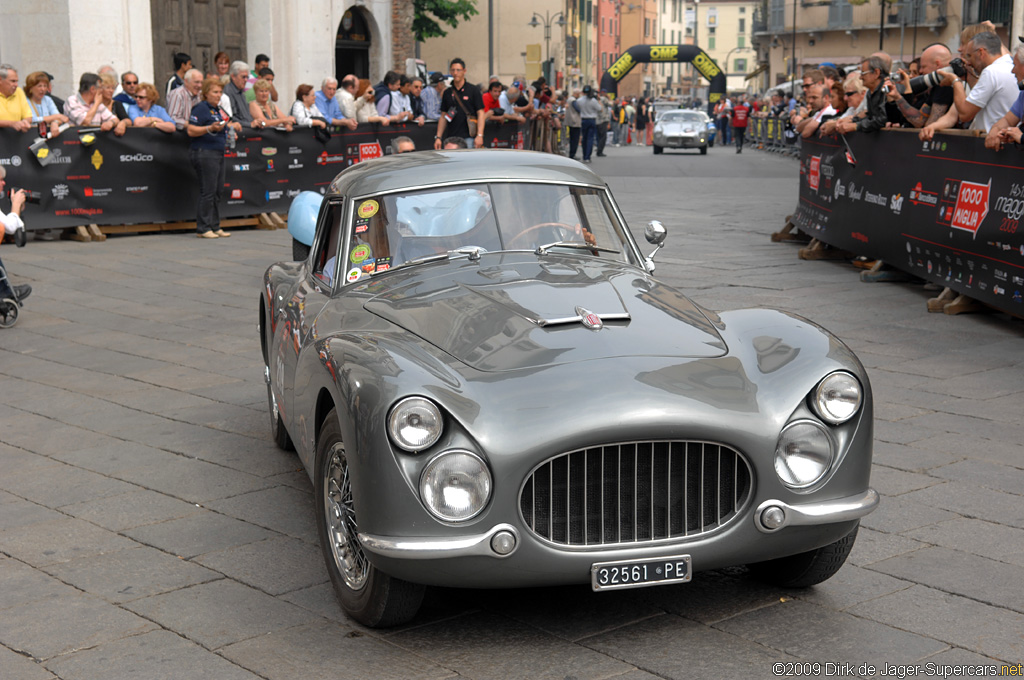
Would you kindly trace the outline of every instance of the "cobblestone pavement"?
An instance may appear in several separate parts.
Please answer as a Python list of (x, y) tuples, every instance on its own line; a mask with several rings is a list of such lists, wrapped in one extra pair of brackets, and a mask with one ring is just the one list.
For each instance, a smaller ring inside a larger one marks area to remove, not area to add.
[(768, 305), (804, 314), (841, 335), (868, 365), (876, 397), (877, 437), (873, 483), (883, 496), (881, 508), (865, 520), (848, 564), (829, 583), (801, 592), (757, 585), (740, 570), (698, 574), (690, 585), (595, 594), (586, 587), (515, 591), (433, 590), (416, 622), (393, 631), (369, 631), (347, 620), (336, 605), (317, 545), (310, 484), (295, 457), (278, 451), (270, 439), (256, 327), (261, 274), (268, 264), (291, 253), (287, 232), (243, 231), (213, 244), (183, 233), (113, 238), (102, 244), (30, 243), (25, 249), (3, 248), (15, 282), (31, 282), (35, 289), (16, 328), (0, 331), (0, 676), (6, 680), (46, 678), (272, 678), (772, 678), (774, 663), (820, 662), (788, 669), (819, 676), (896, 672), (882, 664), (1016, 664), (1024, 660), (1024, 424), (1024, 358), (1021, 322), (994, 313), (954, 317), (925, 313), (928, 292), (919, 284), (863, 284), (848, 263), (799, 261), (796, 246), (768, 241), (795, 203), (796, 163), (791, 159), (716, 147), (706, 157), (613, 147), (591, 167), (607, 177), (637, 234), (648, 219), (661, 218), (671, 232), (657, 273), (715, 310)]

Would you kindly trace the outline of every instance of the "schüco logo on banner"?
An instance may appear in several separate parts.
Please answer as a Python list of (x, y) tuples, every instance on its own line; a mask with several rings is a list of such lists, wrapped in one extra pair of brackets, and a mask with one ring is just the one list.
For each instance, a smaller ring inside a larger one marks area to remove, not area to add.
[(991, 186), (991, 178), (987, 184), (982, 184), (971, 182), (961, 181), (956, 203), (951, 220), (950, 227), (970, 232), (975, 237), (989, 210), (989, 198)]
[(137, 153), (133, 154), (122, 154), (119, 158), (121, 162), (150, 162), (154, 160), (154, 156), (149, 154)]

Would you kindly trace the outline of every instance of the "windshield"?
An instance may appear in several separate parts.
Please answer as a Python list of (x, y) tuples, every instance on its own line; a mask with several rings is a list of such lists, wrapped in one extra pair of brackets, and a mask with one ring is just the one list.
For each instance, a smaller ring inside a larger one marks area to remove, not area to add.
[(389, 270), (407, 263), (445, 254), (463, 248), (480, 248), (486, 251), (536, 250), (542, 246), (563, 243), (540, 252), (572, 253), (578, 256), (610, 258), (616, 261), (638, 264), (604, 190), (549, 184), (513, 183), (477, 184), (384, 194), (355, 201), (345, 281), (352, 283), (363, 277)]
[(661, 122), (677, 122), (698, 123), (702, 122), (702, 118), (698, 113), (680, 112), (668, 112), (662, 115)]

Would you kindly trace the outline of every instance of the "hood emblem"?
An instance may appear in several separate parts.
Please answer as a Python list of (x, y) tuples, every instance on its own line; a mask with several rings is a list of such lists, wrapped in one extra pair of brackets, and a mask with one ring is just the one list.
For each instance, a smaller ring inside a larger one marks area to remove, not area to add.
[(580, 317), (582, 324), (588, 329), (597, 331), (603, 329), (603, 322), (600, 316), (581, 307), (577, 306), (575, 310)]

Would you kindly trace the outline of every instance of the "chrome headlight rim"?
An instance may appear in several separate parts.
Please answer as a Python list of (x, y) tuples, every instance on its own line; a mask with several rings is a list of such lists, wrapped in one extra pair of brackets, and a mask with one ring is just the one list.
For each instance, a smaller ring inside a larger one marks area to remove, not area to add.
[[(398, 401), (392, 408), (387, 419), (388, 433), (392, 441), (402, 450), (412, 453), (416, 453), (426, 450), (438, 442), (444, 432), (444, 419), (440, 407), (431, 399), (420, 396), (409, 396)], [(406, 429), (410, 427), (422, 427), (428, 431), (425, 438), (415, 440), (410, 438)], [(422, 421), (423, 416), (428, 416), (427, 421)]]
[[(473, 519), (480, 515), (488, 505), (493, 494), (493, 476), (486, 461), (477, 453), (464, 449), (449, 449), (438, 454), (428, 461), (421, 472), (418, 487), (421, 502), (431, 515), (436, 519), (447, 524), (460, 524)], [(426, 484), (430, 475), (444, 459), (454, 456), (466, 456), (479, 464), (479, 469), (485, 477), (486, 485), (482, 498), (477, 507), (467, 514), (457, 516), (444, 514), (433, 505), (428, 497)]]
[[(831, 373), (823, 378), (815, 387), (810, 396), (810, 402), (812, 409), (817, 416), (830, 425), (841, 425), (853, 419), (862, 409), (864, 398), (864, 390), (859, 380), (850, 371), (840, 370)], [(851, 389), (855, 391), (855, 403), (852, 408), (843, 405), (843, 400), (836, 398), (839, 393), (847, 393)]]
[[(837, 447), (835, 439), (829, 429), (821, 422), (807, 418), (791, 421), (783, 428), (778, 437), (773, 463), (777, 478), (790, 490), (798, 492), (808, 492), (816, 489), (825, 480), (835, 464)], [(796, 475), (793, 471), (793, 466), (789, 464), (790, 458), (783, 455), (783, 444), (787, 433), (795, 428), (808, 426), (819, 432), (824, 437), (827, 448), (827, 455), (820, 465), (820, 470), (810, 480), (803, 480), (795, 479)], [(783, 469), (792, 473), (792, 477), (788, 478)], [(780, 469), (780, 462), (784, 463), (784, 467)]]

